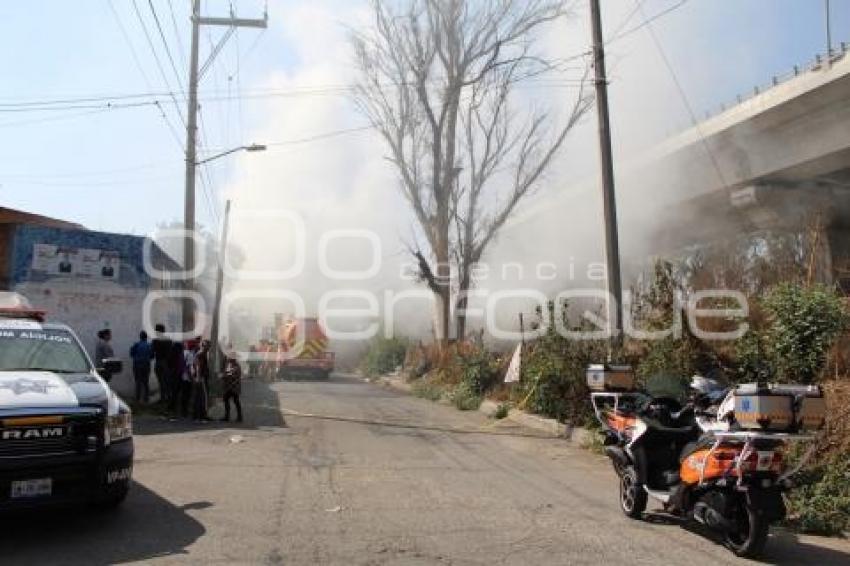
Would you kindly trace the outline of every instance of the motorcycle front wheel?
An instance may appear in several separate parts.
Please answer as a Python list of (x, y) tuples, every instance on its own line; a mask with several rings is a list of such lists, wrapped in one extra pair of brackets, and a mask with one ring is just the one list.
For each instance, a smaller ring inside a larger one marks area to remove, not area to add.
[(633, 466), (627, 466), (621, 470), (620, 477), (620, 505), (622, 510), (627, 517), (635, 519), (641, 518), (647, 504), (647, 494), (642, 485), (638, 480), (637, 473)]
[(736, 520), (738, 528), (734, 531), (727, 531), (724, 536), (724, 543), (737, 557), (752, 558), (761, 554), (767, 541), (769, 530), (769, 523), (754, 509), (750, 505), (742, 504), (738, 510)]

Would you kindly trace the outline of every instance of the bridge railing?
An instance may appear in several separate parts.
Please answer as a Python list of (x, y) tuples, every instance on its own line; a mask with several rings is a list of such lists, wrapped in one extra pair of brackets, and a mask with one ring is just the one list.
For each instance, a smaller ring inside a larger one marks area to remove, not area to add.
[(705, 111), (704, 119), (709, 119), (762, 94), (777, 86), (788, 82), (809, 72), (820, 70), (827, 64), (832, 64), (844, 58), (848, 53), (848, 46), (847, 42), (841, 42), (838, 48), (827, 54), (817, 54), (813, 60), (804, 65), (796, 65), (790, 70), (785, 73), (773, 76), (769, 83), (754, 86), (752, 90), (744, 94), (738, 94), (735, 100), (728, 103), (722, 103), (717, 109)]

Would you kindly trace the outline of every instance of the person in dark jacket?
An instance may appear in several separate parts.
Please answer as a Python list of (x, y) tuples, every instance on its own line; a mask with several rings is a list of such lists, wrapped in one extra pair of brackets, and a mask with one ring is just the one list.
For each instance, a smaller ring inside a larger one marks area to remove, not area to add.
[(172, 414), (176, 416), (178, 415), (181, 403), (181, 391), (183, 387), (183, 379), (186, 367), (183, 343), (179, 341), (173, 341), (171, 351), (171, 361), (170, 372), (168, 377), (169, 397), (169, 409)]
[[(114, 358), (114, 351), (110, 343), (112, 337), (112, 333), (110, 329), (104, 329), (97, 332), (98, 341), (95, 350), (95, 365), (99, 368), (103, 366), (104, 360)], [(104, 371), (100, 373), (105, 381), (109, 382), (113, 376), (109, 373)]]
[(241, 381), (242, 373), (238, 362), (233, 355), (228, 354), (225, 363), (225, 370), (222, 377), (223, 385), (223, 399), (225, 410), (225, 415), (221, 420), (225, 422), (230, 421), (230, 401), (232, 400), (236, 408), (237, 414), (236, 422), (243, 422), (243, 417), (242, 408), (240, 399), (241, 395)]
[(158, 323), (155, 327), (157, 337), (152, 342), (152, 348), (154, 360), (154, 370), (158, 383), (160, 395), (160, 402), (167, 405), (170, 401), (170, 379), (172, 360), (172, 342), (165, 334), (165, 326)]
[(151, 362), (154, 356), (152, 347), (148, 340), (148, 334), (144, 331), (140, 331), (139, 340), (130, 349), (130, 355), (133, 365), (133, 371), (135, 383), (135, 399), (137, 403), (149, 403), (150, 390), (149, 385), (149, 379), (151, 368)]
[(209, 421), (207, 408), (208, 404), (208, 398), (210, 370), (210, 342), (207, 340), (203, 340), (194, 360), (195, 370), (193, 373), (192, 392), (193, 405), (192, 416), (195, 421)]

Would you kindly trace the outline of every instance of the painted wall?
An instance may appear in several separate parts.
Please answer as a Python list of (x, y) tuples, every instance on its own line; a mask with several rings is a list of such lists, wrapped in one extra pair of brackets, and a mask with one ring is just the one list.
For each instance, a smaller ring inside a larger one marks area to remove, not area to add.
[[(128, 349), (137, 338), (143, 324), (143, 303), (149, 291), (162, 289), (165, 284), (161, 280), (150, 277), (145, 271), (143, 263), (144, 237), (75, 230), (66, 230), (36, 226), (18, 225), (14, 232), (9, 260), (11, 268), (9, 273), (13, 289), (27, 297), (35, 308), (47, 310), (49, 320), (65, 323), (75, 330), (89, 353), (93, 354), (97, 340), (96, 333), (102, 328), (112, 329), (114, 354), (124, 361), (124, 371), (113, 378), (113, 387), (122, 395), (132, 397), (134, 386)], [(45, 263), (34, 257), (34, 251), (46, 246), (57, 246), (64, 250), (103, 250), (118, 259), (114, 278), (101, 277), (99, 271), (90, 275), (79, 272), (68, 274), (43, 269)], [(166, 300), (155, 303), (152, 319), (155, 323), (161, 322), (170, 328), (176, 328), (180, 321), (180, 304), (176, 301)], [(172, 270), (178, 267), (155, 246), (152, 251), (154, 267), (161, 270)], [(155, 386), (155, 380), (152, 376), (150, 385)]]

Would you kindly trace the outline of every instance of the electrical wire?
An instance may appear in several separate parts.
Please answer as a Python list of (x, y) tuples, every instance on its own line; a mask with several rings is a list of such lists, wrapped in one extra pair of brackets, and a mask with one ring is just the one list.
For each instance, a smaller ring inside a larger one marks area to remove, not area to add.
[[(241, 94), (236, 96), (228, 95), (226, 90), (218, 91), (214, 90), (199, 92), (199, 102), (213, 102), (234, 100), (238, 97), (246, 99), (260, 99), (280, 97), (318, 96), (327, 95), (349, 95), (357, 86), (352, 84), (340, 84), (338, 85), (323, 85), (296, 87), (285, 89), (263, 89), (243, 90)], [(0, 102), (0, 113), (17, 109), (36, 111), (56, 106), (60, 107), (67, 106), (74, 107), (79, 104), (88, 103), (123, 101), (149, 97), (175, 99), (178, 93), (171, 91), (164, 92), (136, 93), (101, 95), (88, 95), (50, 99)], [(581, 79), (531, 79), (519, 85), (526, 88), (557, 88), (580, 87), (585, 81)], [(403, 85), (386, 83), (381, 85), (388, 88), (399, 87)]]
[(169, 44), (166, 38), (157, 13), (152, 0), (148, 0), (148, 4), (161, 40), (164, 48), (172, 70), (175, 76), (176, 81), (181, 92), (185, 98), (185, 93), (182, 84), (184, 83), (180, 73), (177, 69)]
[(181, 37), (179, 27), (177, 23), (173, 6), (172, 0), (168, 0), (168, 4), (170, 16), (178, 49), (179, 56), (184, 69), (188, 68), (188, 64)]
[[(209, 212), (212, 218), (218, 223), (220, 223), (220, 217), (217, 200), (214, 197), (214, 185), (210, 171), (211, 167), (211, 163), (204, 163), (199, 165), (202, 188), (204, 192)], [(199, 104), (198, 111), (200, 126), (199, 130), (201, 139), (199, 145), (201, 150), (209, 146), (206, 133), (207, 129), (203, 109)], [(203, 180), (206, 174), (206, 182)]]
[[(657, 15), (652, 18), (647, 18), (641, 6), (638, 6), (644, 21), (641, 27), (646, 27), (651, 38), (664, 63), (667, 70), (690, 117), (693, 126), (696, 130), (702, 144), (710, 160), (719, 180), (724, 187), (728, 186), (723, 172), (716, 155), (710, 146), (700, 126), (700, 123), (681, 82), (668, 56), (652, 26), (652, 22), (660, 16)], [(681, 6), (689, 0), (682, 0), (676, 7)], [(636, 5), (639, 0), (635, 0)], [(666, 13), (670, 12), (669, 8)]]
[(137, 0), (132, 0), (134, 11), (141, 26), (157, 67), (173, 102), (177, 113), (185, 128), (186, 121), (183, 115), (179, 104), (174, 94), (170, 89), (170, 84), (168, 80), (148, 30), (137, 4)]
[(657, 20), (681, 8), (691, 0), (679, 0), (679, 2), (656, 14), (647, 18), (644, 12), (643, 7), (644, 2), (639, 2), (635, 0), (635, 12), (640, 12), (642, 16), (643, 20), (640, 24), (628, 30), (615, 35), (608, 43), (612, 43), (630, 35), (650, 25)]
[[(141, 76), (148, 90), (148, 96), (150, 96), (154, 89), (150, 80), (141, 63), (137, 53), (128, 33), (118, 13), (113, 4), (113, 0), (109, 0), (108, 5), (122, 36), (130, 51), (133, 61)], [(176, 132), (172, 123), (168, 116), (158, 103), (157, 108), (161, 117), (180, 148), (183, 152), (183, 144)]]

